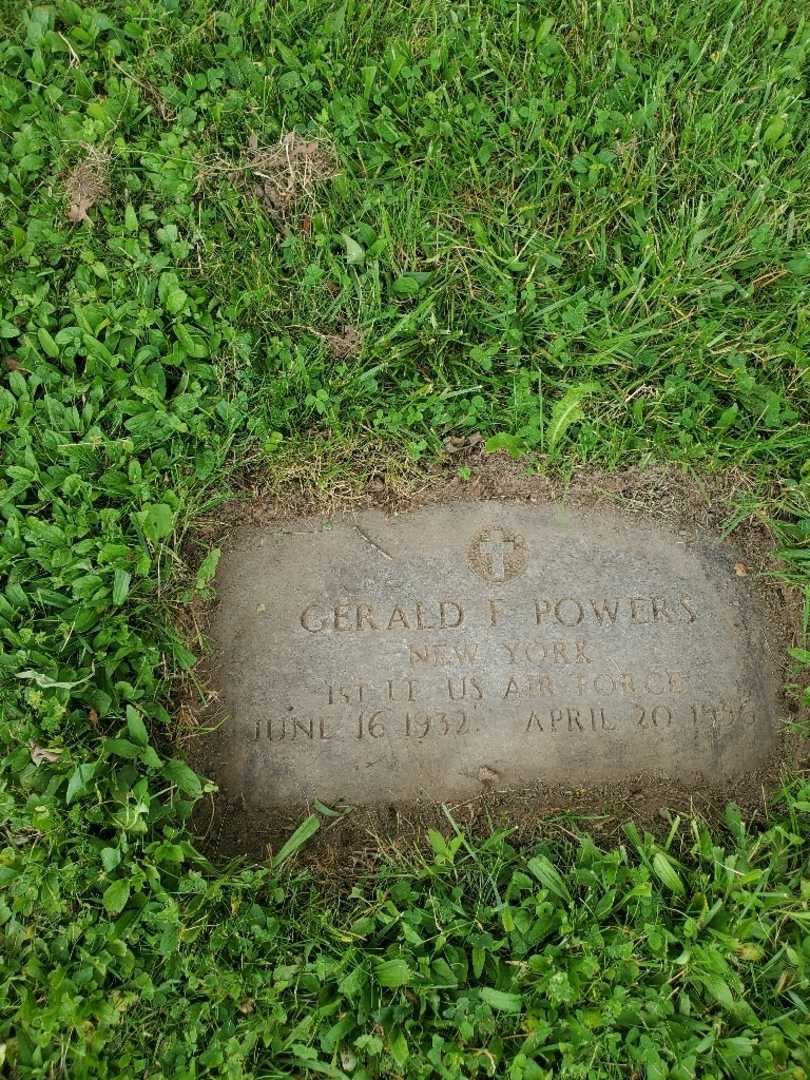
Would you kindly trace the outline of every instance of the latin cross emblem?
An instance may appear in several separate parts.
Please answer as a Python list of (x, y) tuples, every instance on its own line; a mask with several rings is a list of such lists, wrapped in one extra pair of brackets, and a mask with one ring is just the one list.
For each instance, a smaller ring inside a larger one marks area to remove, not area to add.
[(474, 536), (467, 553), (467, 562), (471, 569), (486, 581), (497, 584), (505, 582), (521, 573), (525, 568), (527, 560), (527, 548), (523, 538), (507, 526), (494, 525), (482, 527)]
[(511, 541), (495, 540), (479, 542), (479, 550), (484, 558), (488, 561), (488, 571), (492, 581), (503, 581), (506, 577), (506, 554), (514, 549), (514, 545)]

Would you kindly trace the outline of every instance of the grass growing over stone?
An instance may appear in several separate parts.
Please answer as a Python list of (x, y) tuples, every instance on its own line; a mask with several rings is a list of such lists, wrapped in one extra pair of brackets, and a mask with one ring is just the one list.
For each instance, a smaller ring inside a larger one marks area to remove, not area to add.
[[(0, 362), (0, 514), (0, 741), (0, 1060), (11, 1077), (378, 1077), (806, 1077), (810, 1072), (810, 890), (806, 876), (810, 785), (793, 774), (752, 829), (729, 807), (724, 828), (676, 818), (663, 838), (628, 829), (622, 843), (601, 851), (576, 821), (538, 850), (515, 850), (504, 832), (476, 844), (452, 827), (430, 836), (423, 856), (400, 854), (340, 899), (285, 857), (265, 866), (212, 867), (196, 850), (185, 825), (203, 782), (176, 756), (170, 690), (196, 662), (173, 617), (213, 573), (213, 557), (189, 574), (181, 550), (190, 522), (247, 480), (317, 458), (324, 483), (358, 483), (380, 459), (409, 470), (437, 460), (446, 442), (479, 434), (538, 467), (566, 474), (585, 462), (609, 468), (668, 459), (701, 471), (733, 466), (742, 478), (739, 516), (767, 521), (781, 545), (781, 573), (807, 594), (810, 578), (808, 377), (810, 228), (807, 80), (810, 32), (802, 5), (788, 2), (478, 3), (261, 0), (20, 4), (0, 0)], [(796, 650), (797, 685), (810, 654)]]

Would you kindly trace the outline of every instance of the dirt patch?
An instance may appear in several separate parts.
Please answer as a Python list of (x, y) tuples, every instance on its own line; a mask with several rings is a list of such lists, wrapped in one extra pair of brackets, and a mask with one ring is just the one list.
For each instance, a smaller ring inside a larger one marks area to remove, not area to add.
[[(361, 481), (351, 464), (308, 458), (254, 477), (241, 494), (198, 522), (186, 545), (185, 556), (193, 571), (212, 546), (227, 546), (230, 533), (239, 525), (268, 525), (311, 514), (327, 515), (370, 507), (396, 513), (434, 503), (491, 499), (528, 503), (554, 503), (581, 510), (609, 509), (622, 517), (659, 524), (687, 541), (706, 533), (725, 537), (735, 553), (736, 573), (745, 580), (767, 621), (771, 655), (763, 659), (785, 679), (787, 647), (797, 643), (801, 619), (800, 597), (776, 574), (775, 541), (767, 522), (755, 511), (743, 514), (739, 509), (754, 492), (752, 481), (737, 471), (695, 477), (673, 466), (634, 468), (613, 473), (583, 467), (566, 480), (532, 473), (505, 455), (485, 455), (476, 441), (471, 446), (447, 448), (454, 466), (437, 466), (427, 472), (368, 453)], [(588, 831), (609, 841), (628, 819), (654, 831), (668, 830), (671, 814), (698, 813), (718, 822), (730, 796), (752, 822), (767, 822), (772, 794), (785, 772), (808, 764), (808, 742), (786, 733), (781, 753), (760, 773), (735, 777), (733, 784), (713, 785), (710, 779), (688, 787), (662, 775), (642, 775), (620, 785), (567, 787), (538, 784), (519, 790), (500, 790), (494, 782), (478, 797), (448, 806), (420, 803), (372, 809), (358, 807), (339, 819), (326, 819), (320, 832), (298, 857), (327, 878), (347, 878), (399, 849), (421, 845), (427, 826), (447, 833), (452, 827), (447, 815), (477, 836), (498, 828), (510, 828), (513, 843), (532, 842), (543, 835)], [(248, 852), (263, 858), (274, 852), (312, 807), (297, 804), (271, 815), (247, 813), (245, 807), (220, 793), (199, 806), (194, 821), (203, 848), (216, 857)], [(216, 771), (201, 734), (218, 722), (216, 694), (208, 687), (204, 661), (180, 695), (175, 747), (201, 772), (208, 775)], [(204, 649), (212, 601), (198, 601), (181, 609), (181, 619), (196, 650)], [(784, 713), (796, 720), (795, 703), (786, 701)]]
[(317, 185), (335, 176), (338, 170), (336, 157), (330, 146), (323, 140), (303, 137), (291, 130), (274, 145), (267, 147), (259, 146), (256, 137), (252, 136), (246, 151), (247, 170), (253, 177), (253, 192), (271, 217), (284, 224), (302, 207), (312, 208)]
[[(296, 865), (309, 867), (323, 881), (351, 888), (358, 875), (383, 864), (408, 859), (420, 853), (432, 858), (425, 834), (431, 828), (449, 838), (457, 827), (473, 839), (480, 841), (499, 829), (507, 833), (511, 846), (527, 848), (546, 838), (577, 838), (589, 834), (606, 847), (625, 839), (624, 828), (629, 821), (661, 838), (668, 836), (675, 818), (701, 817), (714, 827), (722, 828), (726, 804), (732, 799), (750, 826), (766, 828), (777, 798), (780, 771), (777, 765), (768, 773), (737, 778), (731, 795), (727, 786), (715, 787), (709, 782), (689, 788), (665, 777), (642, 774), (624, 784), (577, 787), (535, 785), (517, 790), (486, 790), (477, 798), (453, 804), (413, 803), (381, 808), (354, 808), (334, 819), (324, 818), (319, 832), (295, 857)], [(218, 861), (247, 853), (260, 859), (269, 859), (312, 809), (303, 805), (286, 809), (271, 822), (246, 814), (243, 806), (217, 793), (199, 806), (193, 821), (203, 851)]]
[(70, 222), (77, 223), (87, 220), (89, 210), (106, 196), (108, 189), (108, 177), (110, 158), (109, 152), (93, 147), (86, 147), (86, 155), (63, 179), (64, 188), (68, 201), (67, 217)]

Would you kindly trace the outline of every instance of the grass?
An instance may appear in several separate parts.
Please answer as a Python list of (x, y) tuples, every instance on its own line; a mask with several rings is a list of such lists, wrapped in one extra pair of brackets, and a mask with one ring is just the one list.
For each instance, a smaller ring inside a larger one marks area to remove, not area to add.
[[(751, 830), (730, 806), (725, 830), (674, 819), (667, 842), (628, 829), (626, 843), (601, 851), (585, 836), (521, 852), (501, 832), (475, 844), (457, 829), (384, 866), (338, 899), (289, 862), (214, 868), (198, 853), (185, 826), (202, 782), (172, 751), (171, 687), (196, 661), (170, 616), (191, 588), (181, 549), (189, 525), (244, 478), (315, 456), (347, 484), (366, 475), (363, 445), (383, 446), (399, 470), (436, 461), (446, 438), (478, 433), (544, 471), (673, 460), (693, 470), (742, 469), (749, 493), (739, 515), (767, 521), (781, 544), (780, 573), (810, 596), (810, 366), (810, 163), (807, 80), (810, 31), (800, 5), (774, 0), (554, 4), (257, 0), (21, 4), (0, 0), (0, 281), (0, 676), (0, 947), (0, 1060), (11, 1077), (498, 1077), (791, 1078), (810, 1075), (810, 911), (806, 869), (810, 789), (800, 774), (788, 777), (766, 820)], [(340, 173), (300, 183), (294, 206), (269, 204), (257, 160), (292, 130), (334, 154)], [(348, 355), (329, 341), (349, 327)], [(810, 653), (796, 649), (797, 688)]]

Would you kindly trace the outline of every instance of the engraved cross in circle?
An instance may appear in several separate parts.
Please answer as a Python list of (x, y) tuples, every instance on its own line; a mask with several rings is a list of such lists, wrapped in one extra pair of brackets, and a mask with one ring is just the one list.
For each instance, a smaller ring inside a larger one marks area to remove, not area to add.
[(489, 559), (489, 572), (494, 580), (501, 581), (506, 578), (506, 571), (505, 556), (514, 549), (515, 545), (512, 541), (484, 541), (479, 544), (479, 551)]

